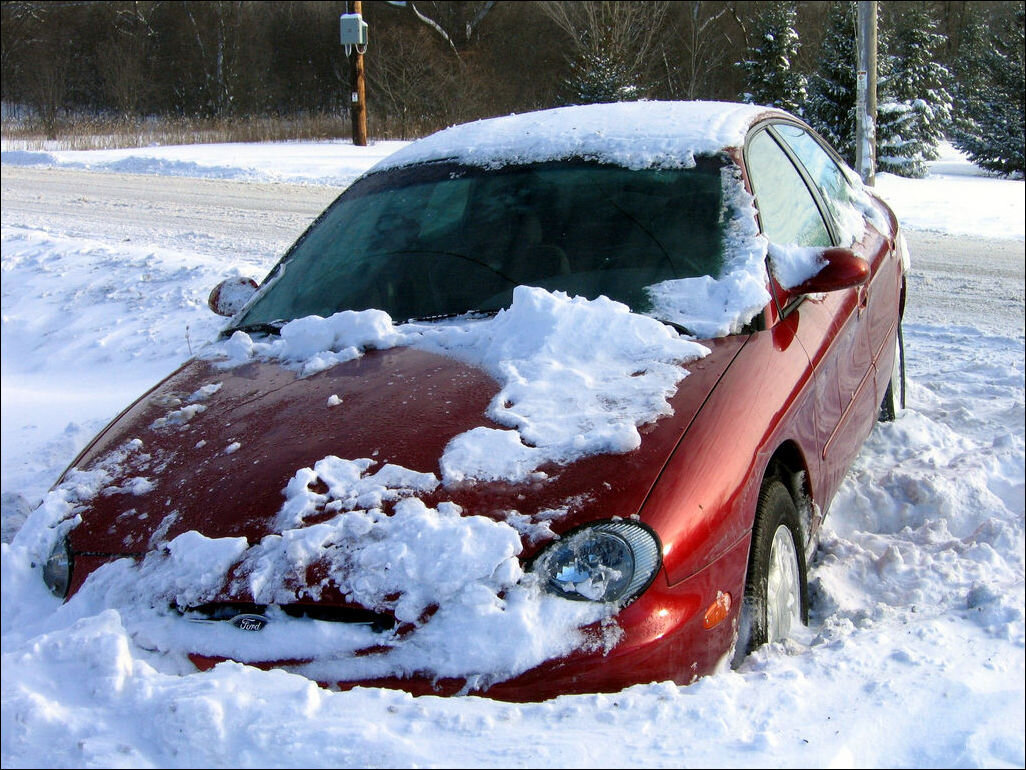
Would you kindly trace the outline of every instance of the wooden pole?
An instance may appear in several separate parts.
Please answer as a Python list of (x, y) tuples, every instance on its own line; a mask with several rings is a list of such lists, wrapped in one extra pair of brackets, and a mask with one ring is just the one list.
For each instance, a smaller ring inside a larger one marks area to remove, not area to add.
[[(364, 61), (363, 53), (355, 46), (352, 62), (352, 91), (351, 112), (353, 144), (357, 146), (367, 146), (367, 140)], [(353, 12), (362, 15), (362, 0), (353, 0)]]

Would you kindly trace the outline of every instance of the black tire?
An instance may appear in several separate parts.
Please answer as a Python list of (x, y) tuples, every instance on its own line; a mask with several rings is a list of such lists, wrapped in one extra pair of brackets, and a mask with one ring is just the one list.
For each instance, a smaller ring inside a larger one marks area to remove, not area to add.
[(899, 321), (897, 331), (895, 357), (890, 380), (882, 401), (878, 418), (879, 422), (888, 422), (895, 421), (905, 407), (905, 394), (906, 386), (902, 328)]
[[(738, 666), (747, 654), (764, 644), (786, 638), (787, 633), (783, 626), (793, 627), (795, 619), (804, 625), (808, 622), (807, 580), (803, 538), (801, 532), (797, 508), (786, 486), (778, 479), (772, 478), (765, 481), (760, 494), (758, 510), (753, 529), (745, 591), (738, 626), (738, 632), (733, 659), (733, 666)], [(793, 583), (787, 593), (791, 595), (788, 605), (792, 612), (786, 620), (780, 616), (780, 594), (775, 605), (770, 595), (776, 590), (770, 586), (776, 579), (771, 573), (780, 570), (780, 565), (773, 566), (774, 559), (794, 558), (791, 568), (798, 572)], [(781, 545), (786, 551), (785, 539), (794, 550), (791, 554), (781, 553)], [(774, 550), (774, 540), (780, 537), (776, 554)]]

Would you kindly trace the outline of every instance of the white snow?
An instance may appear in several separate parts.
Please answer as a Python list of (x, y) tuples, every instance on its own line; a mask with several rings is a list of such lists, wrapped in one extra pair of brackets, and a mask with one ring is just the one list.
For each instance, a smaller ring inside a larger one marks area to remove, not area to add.
[[(326, 542), (340, 544), (364, 527), (380, 532), (382, 547), (348, 553), (369, 561), (400, 550), (416, 560), (425, 552), (402, 547), (416, 534), (438, 549), (437, 563), (410, 563), (412, 573), (435, 570), (426, 586), (412, 586), (401, 568), (381, 584), (352, 585), (367, 599), (404, 587), (405, 618), (435, 603), (440, 607), (418, 640), (391, 649), (389, 667), (417, 671), (430, 649), (435, 672), (493, 669), (506, 676), (584, 641), (574, 636), (585, 617), (568, 618), (563, 601), (532, 595), (530, 583), (518, 583), (518, 530), (546, 539), (544, 517), (500, 523), (458, 516), (445, 502), (430, 510), (411, 493), (444, 484), (444, 479), (358, 458), (326, 458), (313, 468), (299, 469), (282, 500), (283, 534), (256, 544), (183, 534), (138, 568), (124, 561), (105, 566), (73, 602), (61, 606), (46, 591), (32, 562), (46, 558), (57, 522), (73, 523), (76, 505), (105, 490), (105, 470), (74, 474), (55, 495), (46, 489), (87, 440), (125, 405), (213, 337), (222, 322), (205, 308), (208, 289), (229, 274), (253, 276), (252, 263), (204, 253), (189, 233), (176, 250), (97, 234), (94, 240), (69, 235), (59, 214), (40, 230), (11, 226), (6, 202), (2, 221), (3, 321), (2, 761), (4, 766), (391, 766), (1024, 766), (1024, 421), (1022, 276), (995, 280), (995, 292), (1019, 292), (1020, 316), (1009, 324), (966, 314), (938, 322), (911, 285), (905, 332), (910, 381), (909, 408), (898, 422), (877, 427), (835, 499), (810, 576), (814, 599), (810, 627), (791, 642), (761, 650), (736, 671), (725, 671), (686, 687), (657, 682), (606, 695), (564, 697), (542, 704), (512, 705), (475, 697), (444, 699), (374, 689), (328, 692), (293, 671), (263, 671), (231, 662), (198, 674), (180, 653), (199, 638), (214, 655), (233, 643), (218, 629), (196, 623), (184, 639), (138, 597), (158, 588), (184, 603), (201, 597), (240, 554), (249, 553), (249, 576), (270, 591)], [(240, 338), (223, 343), (233, 356), (272, 355), (293, 361), (302, 374), (371, 345), (410, 344), (448, 352), (488, 368), (504, 388), (488, 411), (506, 430), (468, 437), (450, 450), (449, 476), (535, 473), (539, 462), (502, 447), (539, 449), (548, 458), (566, 458), (568, 435), (583, 435), (589, 451), (625, 451), (641, 421), (659, 413), (696, 345), (618, 307), (522, 289), (516, 307), (499, 317), (455, 325), (424, 324), (402, 332), (386, 318), (308, 320), (276, 342)], [(42, 163), (154, 173), (181, 173), (262, 180), (352, 180), (392, 148), (301, 143), (141, 150), (53, 155)], [(923, 181), (881, 177), (878, 186), (910, 228), (1023, 240), (1023, 183), (989, 178), (947, 155)], [(590, 432), (544, 411), (553, 400), (579, 398), (574, 380), (592, 376), (612, 383), (640, 360), (647, 365), (636, 393), (613, 392), (636, 416)], [(282, 624), (280, 637), (261, 636), (261, 650), (232, 649), (242, 659), (275, 649), (354, 650), (367, 643), (357, 629), (344, 639), (336, 624)], [(621, 322), (606, 333), (634, 339), (594, 370), (582, 349), (553, 347), (600, 312)], [(492, 349), (487, 332), (503, 324), (534, 332), (508, 341), (523, 348)], [(206, 389), (167, 409), (186, 420), (212, 393)], [(147, 448), (131, 443), (111, 463), (141, 465)], [(342, 653), (305, 674), (332, 675), (353, 662)], [(116, 494), (146, 495), (151, 482), (140, 472)], [(469, 583), (446, 582), (451, 559), (478, 577)], [(540, 327), (545, 318), (565, 325), (556, 336)], [(566, 388), (553, 373), (557, 363), (568, 368)], [(971, 273), (980, 257), (966, 253), (963, 270)], [(313, 491), (312, 478), (328, 479), (328, 492)], [(403, 526), (377, 512), (391, 505)], [(646, 344), (656, 327), (665, 338)]]
[(403, 148), (380, 162), (374, 169), (388, 168), (447, 158), (469, 165), (496, 167), (528, 161), (539, 162), (569, 157), (585, 158), (632, 168), (676, 168), (693, 166), (695, 155), (715, 154), (726, 147), (740, 147), (752, 122), (770, 108), (721, 102), (623, 102), (619, 103), (567, 107), (479, 121), (452, 127)]
[(817, 274), (825, 261), (821, 257), (822, 249), (815, 247), (804, 247), (791, 245), (783, 246), (776, 244), (770, 244), (768, 248), (771, 269), (776, 279), (782, 287), (788, 289), (796, 287)]
[(1022, 181), (991, 177), (969, 163), (947, 142), (941, 144), (939, 160), (931, 164), (929, 184), (918, 184), (919, 180), (909, 179), (886, 173), (877, 174), (876, 189), (895, 209), (905, 227), (950, 234), (1014, 240), (1026, 240), (1026, 198)]
[(97, 171), (189, 177), (304, 183), (346, 186), (376, 162), (387, 157), (409, 144), (401, 141), (378, 141), (362, 149), (346, 141), (324, 142), (241, 143), (176, 146), (155, 146), (140, 148), (84, 151), (52, 150), (43, 152), (14, 149), (18, 143), (5, 141), (0, 161), (6, 165), (79, 168)]

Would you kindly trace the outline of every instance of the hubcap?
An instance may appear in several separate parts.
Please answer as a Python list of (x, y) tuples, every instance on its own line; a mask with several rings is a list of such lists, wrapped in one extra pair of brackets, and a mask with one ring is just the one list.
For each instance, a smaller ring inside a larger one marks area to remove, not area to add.
[(800, 579), (797, 556), (793, 538), (789, 529), (783, 524), (776, 529), (771, 546), (767, 579), (767, 642), (773, 642), (788, 638), (792, 626), (800, 625)]

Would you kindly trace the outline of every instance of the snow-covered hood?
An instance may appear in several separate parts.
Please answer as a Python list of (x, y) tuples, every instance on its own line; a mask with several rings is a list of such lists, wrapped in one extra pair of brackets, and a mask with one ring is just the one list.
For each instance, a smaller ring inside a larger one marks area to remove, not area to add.
[[(357, 503), (388, 508), (403, 498), (419, 498), (429, 507), (454, 504), (464, 513), (510, 524), (522, 535), (526, 553), (584, 520), (637, 514), (671, 450), (744, 340), (736, 337), (710, 342), (711, 354), (686, 366), (689, 372), (670, 401), (673, 414), (641, 426), (641, 446), (627, 453), (599, 453), (565, 465), (545, 464), (517, 484), (507, 480), (444, 479), (439, 462), (452, 439), (475, 429), (500, 427), (485, 415), (501, 386), (484, 371), (447, 356), (407, 347), (376, 350), (305, 377), (275, 361), (256, 360), (227, 369), (201, 359), (191, 361), (124, 412), (80, 456), (73, 466), (84, 471), (104, 468), (105, 483), (80, 511), (82, 521), (70, 532), (73, 551), (92, 555), (139, 554), (157, 549), (192, 530), (208, 538), (243, 538), (251, 545), (284, 530), (313, 525)], [(347, 472), (354, 477), (344, 493), (331, 492)], [(320, 511), (309, 510), (313, 497), (319, 501)]]

